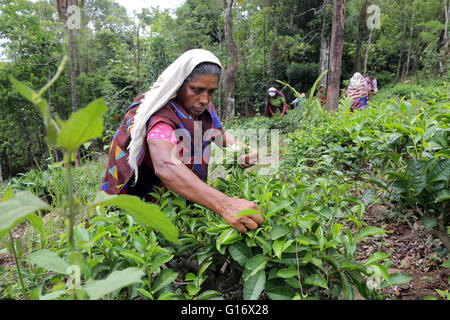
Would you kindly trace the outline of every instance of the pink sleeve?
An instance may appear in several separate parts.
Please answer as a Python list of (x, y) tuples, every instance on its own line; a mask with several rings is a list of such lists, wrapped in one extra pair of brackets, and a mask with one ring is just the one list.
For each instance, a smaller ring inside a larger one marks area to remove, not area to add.
[(176, 137), (172, 127), (166, 123), (162, 122), (158, 122), (158, 123), (154, 125), (152, 129), (148, 132), (147, 137), (147, 142), (151, 139), (161, 139), (169, 142), (176, 146), (177, 142)]

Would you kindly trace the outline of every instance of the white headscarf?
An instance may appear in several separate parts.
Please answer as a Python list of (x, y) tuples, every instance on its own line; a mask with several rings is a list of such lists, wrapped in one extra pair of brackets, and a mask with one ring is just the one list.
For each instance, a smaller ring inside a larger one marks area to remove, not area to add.
[(367, 96), (368, 94), (368, 90), (367, 85), (363, 76), (358, 72), (356, 72), (351, 79), (348, 88), (348, 94), (353, 100), (357, 100), (363, 96)]
[(142, 148), (145, 138), (147, 120), (156, 112), (162, 108), (170, 100), (175, 98), (178, 90), (186, 79), (197, 65), (203, 62), (211, 62), (223, 67), (217, 57), (209, 51), (201, 49), (192, 49), (184, 53), (175, 60), (171, 65), (166, 68), (146, 93), (135, 114), (133, 129), (131, 132), (131, 140), (128, 148), (129, 152), (129, 156), (128, 160), (130, 167), (134, 169), (135, 173), (135, 183), (138, 178), (138, 172), (137, 159)]

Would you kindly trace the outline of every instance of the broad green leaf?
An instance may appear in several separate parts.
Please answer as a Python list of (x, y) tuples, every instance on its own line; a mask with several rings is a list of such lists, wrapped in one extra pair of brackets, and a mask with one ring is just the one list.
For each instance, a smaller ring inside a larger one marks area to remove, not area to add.
[(164, 292), (159, 295), (158, 300), (172, 300), (176, 299), (173, 297), (177, 295), (176, 294), (172, 292), (166, 291), (168, 292)]
[(390, 277), (388, 272), (385, 266), (382, 265), (377, 263), (373, 263), (368, 267), (374, 270), (374, 271), (376, 275), (380, 276), (386, 280), (389, 285), (391, 284)]
[(229, 252), (232, 258), (236, 261), (242, 266), (246, 266), (245, 265), (250, 258), (252, 258), (252, 252), (250, 248), (242, 243), (243, 242), (238, 242), (228, 247)]
[(58, 290), (54, 291), (45, 295), (43, 295), (39, 296), (39, 300), (53, 300), (58, 298), (66, 293), (66, 290)]
[(345, 299), (348, 300), (352, 300), (354, 299), (354, 295), (353, 288), (352, 284), (350, 280), (346, 275), (344, 272), (339, 272), (342, 283), (342, 287), (344, 292)]
[(197, 300), (223, 300), (222, 294), (219, 292), (212, 290), (208, 290), (203, 292), (197, 297)]
[(363, 201), (365, 206), (367, 206), (375, 200), (375, 192), (371, 189), (367, 189), (364, 194), (363, 197)]
[(371, 183), (375, 184), (381, 188), (386, 189), (388, 188), (388, 185), (384, 182), (380, 180), (372, 179), (366, 181), (369, 183)]
[(246, 270), (250, 271), (250, 273), (247, 277), (251, 277), (261, 270), (265, 270), (264, 269), (268, 261), (268, 257), (264, 255), (260, 254), (258, 254), (251, 258), (246, 264)]
[(295, 292), (292, 288), (288, 286), (283, 286), (285, 287), (274, 287), (269, 290), (265, 291), (268, 297), (272, 300), (292, 300), (295, 294)]
[(446, 268), (450, 268), (450, 260), (446, 260), (441, 266)]
[[(413, 277), (407, 274), (403, 273), (397, 273), (390, 275), (390, 285), (398, 285), (405, 284), (409, 282), (413, 279)], [(384, 280), (380, 288), (384, 288), (389, 286), (389, 284), (385, 281)]]
[(216, 241), (216, 246), (218, 251), (220, 252), (223, 245), (230, 244), (234, 243), (242, 239), (241, 235), (237, 230), (233, 228), (229, 228), (229, 229), (223, 231), (219, 236)]
[(202, 275), (212, 263), (212, 261), (208, 262), (202, 265), (199, 271), (198, 272), (198, 277), (201, 277)]
[(442, 190), (437, 194), (435, 200), (433, 201), (438, 202), (448, 200), (450, 199), (450, 190), (448, 189), (444, 190)]
[(55, 272), (61, 274), (67, 274), (67, 269), (69, 266), (69, 264), (54, 252), (46, 249), (40, 250), (32, 252), (26, 257), (26, 261), (31, 264), (33, 264), (43, 268), (49, 271)]
[(155, 258), (153, 260), (151, 264), (151, 268), (149, 272), (149, 274), (153, 274), (153, 272), (164, 264), (170, 261), (175, 256), (173, 255), (166, 254), (162, 254), (160, 255), (159, 255)]
[(163, 213), (160, 211), (158, 206), (142, 201), (139, 197), (128, 195), (109, 195), (102, 191), (97, 193), (95, 201), (88, 206), (107, 205), (114, 205), (128, 212), (135, 218), (142, 223), (149, 225), (162, 233), (167, 240), (177, 243), (178, 241), (178, 231), (169, 219), (165, 217)]
[(31, 223), (34, 229), (40, 232), (44, 232), (43, 225), (43, 220), (41, 216), (33, 214), (31, 214), (27, 216), (27, 218)]
[(13, 195), (12, 187), (9, 187), (4, 193), (3, 197), (0, 201), (1, 202), (3, 202), (10, 199)]
[(275, 226), (271, 231), (269, 234), (271, 240), (275, 240), (282, 237), (290, 232), (292, 230), (286, 225), (282, 225), (278, 226)]
[(9, 200), (4, 201), (0, 202), (0, 239), (6, 234), (7, 234), (10, 229), (19, 224), (30, 215), (36, 211), (42, 209), (46, 209), (50, 208), (49, 205), (31, 193), (27, 191), (23, 191), (13, 195)]
[(291, 265), (287, 268), (278, 270), (276, 275), (282, 278), (289, 278), (294, 277), (298, 275), (298, 272), (296, 266), (292, 265)]
[(273, 249), (276, 256), (280, 259), (281, 259), (282, 254), (294, 241), (295, 240), (290, 240), (286, 241), (283, 237), (282, 239), (278, 239), (274, 241), (273, 245)]
[(427, 176), (424, 172), (424, 163), (418, 159), (414, 159), (412, 160), (407, 161), (407, 166), (406, 173), (410, 175), (411, 181), (410, 188), (414, 189), (414, 194), (415, 196), (419, 195), (426, 186), (428, 180)]
[(282, 239), (278, 239), (274, 241), (273, 245), (273, 249), (275, 256), (276, 256), (280, 259), (281, 259), (282, 251), (283, 253), (286, 241), (283, 237)]
[(201, 289), (201, 287), (197, 286), (193, 283), (189, 283), (186, 287), (187, 290), (189, 295), (192, 296), (194, 296), (198, 294), (198, 293)]
[(433, 168), (430, 174), (428, 183), (430, 183), (438, 181), (447, 181), (450, 177), (450, 159), (443, 159), (438, 162)]
[(334, 223), (333, 226), (333, 237), (336, 238), (340, 233), (342, 228), (342, 224), (336, 223)]
[(390, 134), (388, 139), (388, 143), (391, 144), (393, 143), (401, 137), (404, 135), (401, 133), (396, 132), (391, 134)]
[(89, 296), (91, 300), (96, 300), (114, 291), (130, 285), (135, 283), (139, 283), (142, 281), (141, 279), (144, 274), (144, 271), (138, 268), (132, 267), (133, 268), (128, 268), (119, 271), (115, 271), (108, 275), (106, 279), (100, 280), (95, 280), (89, 279), (83, 289)]
[(234, 217), (237, 218), (241, 216), (252, 215), (260, 215), (262, 214), (258, 211), (253, 209), (246, 209), (239, 211), (237, 215)]
[(162, 289), (168, 285), (172, 282), (178, 277), (178, 273), (169, 268), (162, 270), (157, 278), (154, 283), (152, 293), (154, 293)]
[(31, 88), (26, 85), (26, 84), (10, 75), (8, 76), (14, 88), (24, 97), (31, 102), (34, 103), (36, 96), (37, 98), (37, 93)]
[(367, 259), (365, 265), (369, 265), (375, 262), (385, 259), (389, 257), (388, 255), (382, 252), (377, 252), (373, 254)]
[(145, 265), (145, 261), (144, 260), (139, 253), (131, 250), (126, 250), (128, 251), (124, 251), (120, 252), (121, 255), (127, 257), (128, 257), (135, 261), (140, 265), (140, 264)]
[(387, 232), (384, 229), (376, 227), (370, 226), (369, 226), (360, 231), (360, 233), (355, 237), (359, 240), (365, 237), (378, 234), (385, 233)]
[(248, 278), (244, 283), (243, 296), (244, 300), (257, 300), (264, 289), (265, 288), (266, 280), (266, 275), (264, 270), (261, 270), (254, 275)]
[(154, 299), (152, 294), (146, 290), (142, 288), (137, 288), (136, 290), (142, 295), (147, 298), (151, 300), (153, 300)]
[(95, 235), (93, 239), (92, 240), (93, 245), (95, 242), (99, 240), (105, 236), (110, 234), (110, 232), (108, 231), (105, 231), (101, 232), (99, 234)]
[(283, 209), (291, 205), (291, 202), (289, 201), (283, 200), (281, 201), (276, 203), (271, 206), (268, 210), (266, 215), (265, 216), (265, 221), (266, 221), (273, 215)]
[(424, 226), (429, 230), (430, 230), (437, 226), (437, 220), (436, 218), (429, 215), (425, 215), (421, 217), (421, 220)]
[(315, 273), (317, 274), (314, 274), (305, 279), (304, 283), (307, 284), (320, 287), (327, 289), (328, 289), (327, 283), (323, 276), (321, 274)]
[(107, 110), (104, 99), (100, 98), (91, 102), (88, 106), (73, 113), (69, 118), (62, 126), (57, 138), (57, 146), (62, 148), (68, 152), (73, 153), (84, 143), (95, 138), (101, 137), (103, 130), (103, 121), (102, 116)]

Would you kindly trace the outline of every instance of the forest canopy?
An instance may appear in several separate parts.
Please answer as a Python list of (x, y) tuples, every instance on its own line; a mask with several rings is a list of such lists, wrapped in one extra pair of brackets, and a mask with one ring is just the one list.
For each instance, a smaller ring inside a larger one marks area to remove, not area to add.
[[(105, 121), (108, 130), (113, 130), (122, 118), (123, 112), (136, 96), (146, 91), (159, 75), (175, 58), (188, 49), (203, 48), (212, 51), (227, 67), (235, 58), (237, 68), (234, 82), (235, 116), (252, 116), (264, 112), (265, 91), (279, 80), (286, 82), (300, 92), (308, 92), (321, 72), (321, 52), (328, 52), (331, 36), (333, 0), (278, 0), (232, 1), (232, 39), (236, 49), (236, 58), (231, 57), (226, 37), (224, 8), (219, 0), (186, 0), (176, 9), (143, 8), (133, 16), (128, 15), (126, 9), (114, 1), (104, 0), (75, 1), (79, 8), (79, 26), (73, 33), (74, 76), (67, 66), (62, 75), (46, 94), (51, 110), (64, 119), (77, 107), (84, 106), (95, 98), (105, 97), (108, 108)], [(45, 162), (48, 156), (43, 127), (38, 114), (12, 87), (7, 75), (11, 75), (35, 88), (41, 87), (51, 79), (63, 55), (70, 55), (68, 30), (53, 1), (0, 0), (0, 33), (2, 54), (0, 65), (0, 111), (2, 118), (0, 125), (0, 158), (2, 179), (9, 178)], [(384, 87), (403, 81), (433, 81), (448, 78), (448, 17), (444, 12), (448, 0), (400, 1), (382, 0), (378, 1), (356, 0), (346, 2), (341, 77), (341, 90), (356, 70), (362, 73), (376, 72), (379, 86)], [(215, 107), (224, 119), (228, 119), (223, 81), (214, 100)], [(374, 28), (368, 29), (368, 20), (379, 24)], [(289, 101), (295, 98), (290, 90), (285, 90)], [(75, 82), (75, 89), (70, 86), (71, 75)], [(75, 107), (72, 93), (76, 89)], [(374, 5), (376, 10), (367, 10)]]

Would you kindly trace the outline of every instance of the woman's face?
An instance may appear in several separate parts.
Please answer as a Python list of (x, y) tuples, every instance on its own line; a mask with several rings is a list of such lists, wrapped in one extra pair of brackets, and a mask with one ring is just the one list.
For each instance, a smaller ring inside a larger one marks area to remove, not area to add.
[(195, 80), (191, 82), (187, 82), (178, 90), (176, 99), (186, 110), (188, 112), (192, 115), (197, 116), (204, 112), (213, 98), (218, 87), (218, 75), (213, 75), (207, 74), (198, 76)]

